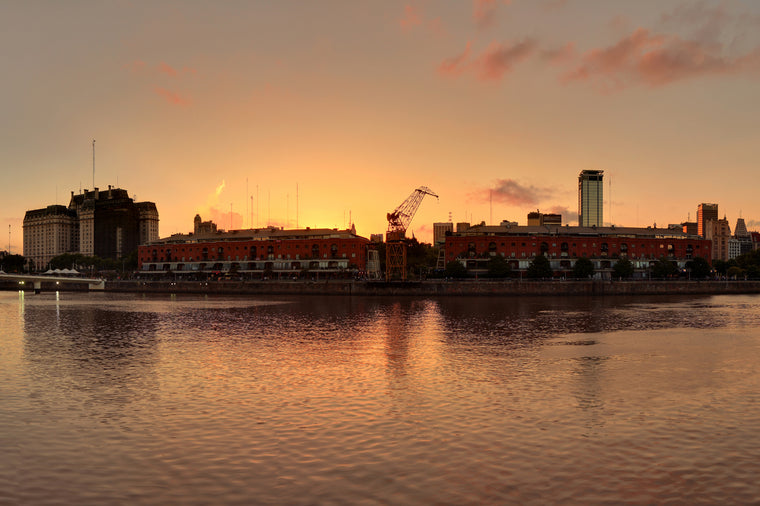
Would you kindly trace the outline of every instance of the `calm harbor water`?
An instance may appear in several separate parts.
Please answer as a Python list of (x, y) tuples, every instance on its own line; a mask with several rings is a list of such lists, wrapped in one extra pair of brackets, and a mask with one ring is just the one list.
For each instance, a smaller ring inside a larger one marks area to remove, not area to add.
[(436, 300), (344, 297), (262, 298), (55, 293), (31, 294), (0, 292), (0, 504), (592, 504), (596, 503), (749, 504), (760, 500), (760, 296), (625, 298), (452, 298)]

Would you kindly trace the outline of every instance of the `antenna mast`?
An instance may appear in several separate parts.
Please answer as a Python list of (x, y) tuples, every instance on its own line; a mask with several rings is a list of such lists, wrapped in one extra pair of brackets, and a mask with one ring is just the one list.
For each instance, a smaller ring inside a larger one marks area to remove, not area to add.
[(93, 139), (92, 142), (92, 156), (93, 176), (93, 191), (95, 188), (95, 139)]

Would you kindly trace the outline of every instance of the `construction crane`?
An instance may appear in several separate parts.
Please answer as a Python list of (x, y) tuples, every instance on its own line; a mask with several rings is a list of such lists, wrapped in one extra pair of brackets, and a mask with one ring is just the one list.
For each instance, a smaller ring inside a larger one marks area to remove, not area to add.
[(427, 195), (438, 197), (434, 192), (425, 186), (420, 186), (409, 197), (392, 212), (387, 214), (388, 228), (386, 235), (386, 280), (400, 279), (405, 282), (407, 276), (407, 244), (405, 234), (413, 218), (423, 199)]

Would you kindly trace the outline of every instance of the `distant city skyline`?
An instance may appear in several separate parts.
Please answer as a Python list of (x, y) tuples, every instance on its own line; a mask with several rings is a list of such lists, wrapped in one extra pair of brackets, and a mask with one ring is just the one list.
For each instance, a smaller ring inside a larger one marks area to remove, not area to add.
[(577, 223), (577, 174), (584, 169), (605, 170), (604, 216), (619, 225), (636, 226), (685, 222), (700, 202), (717, 202), (731, 224), (741, 216), (752, 231), (760, 225), (760, 204), (754, 196), (760, 136), (755, 98), (760, 72), (760, 4), (732, 0), (695, 2), (523, 1), (423, 2), (220, 2), (93, 3), (75, 0), (61, 3), (13, 2), (3, 6), (0, 34), (5, 73), (0, 88), (0, 149), (3, 172), (1, 221), (11, 253), (22, 253), (22, 223), (25, 211), (68, 202), (69, 192), (108, 186), (130, 188), (130, 197), (152, 201), (161, 209), (160, 236), (189, 232), (196, 213), (226, 229), (265, 226), (346, 228), (352, 220), (363, 237), (386, 230), (385, 216), (421, 184), (434, 189), (441, 199), (423, 202), (408, 233), (430, 243), (435, 222), (521, 221), (533, 210), (562, 215), (562, 223)]

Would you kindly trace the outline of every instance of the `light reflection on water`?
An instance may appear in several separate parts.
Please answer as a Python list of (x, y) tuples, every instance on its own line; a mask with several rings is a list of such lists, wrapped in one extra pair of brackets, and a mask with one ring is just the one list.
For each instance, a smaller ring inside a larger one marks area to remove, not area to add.
[(760, 332), (755, 328), (760, 306), (758, 296), (683, 298), (444, 298), (434, 300), (326, 297), (267, 299), (190, 296), (155, 297), (60, 293), (34, 296), (0, 292), (0, 455), (0, 504), (322, 504), (423, 504), (661, 502), (751, 503), (760, 501), (760, 487), (754, 483), (760, 468), (760, 370)]

